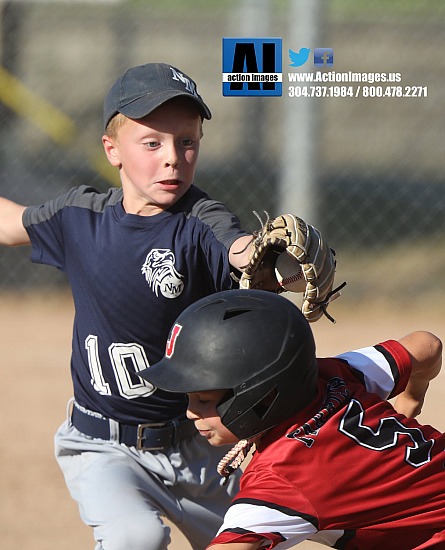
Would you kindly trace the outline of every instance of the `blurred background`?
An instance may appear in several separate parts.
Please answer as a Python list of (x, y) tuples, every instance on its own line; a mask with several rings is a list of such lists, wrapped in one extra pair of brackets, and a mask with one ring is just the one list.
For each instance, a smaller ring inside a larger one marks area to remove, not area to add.
[[(172, 63), (197, 80), (199, 91), (212, 110), (213, 120), (206, 122), (196, 183), (216, 198), (225, 202), (239, 215), (246, 229), (256, 229), (259, 223), (251, 211), (268, 211), (272, 216), (290, 210), (321, 229), (338, 255), (338, 282), (348, 281), (342, 300), (363, 302), (369, 295), (376, 301), (400, 303), (407, 300), (429, 307), (443, 300), (442, 283), (445, 260), (444, 92), (445, 56), (441, 54), (445, 36), (445, 5), (442, 0), (420, 3), (415, 0), (330, 0), (226, 0), (164, 1), (136, 0), (3, 0), (0, 4), (0, 195), (25, 204), (39, 203), (82, 183), (102, 189), (119, 184), (115, 170), (108, 166), (100, 144), (103, 99), (114, 80), (130, 66), (156, 61)], [(302, 47), (333, 47), (335, 72), (399, 72), (404, 85), (427, 87), (427, 97), (287, 98), (287, 73), (300, 70), (289, 67), (288, 48), (297, 51)], [(283, 38), (283, 98), (222, 97), (221, 74), (222, 37), (248, 37), (275, 36)], [(41, 291), (66, 285), (64, 277), (50, 268), (30, 264), (28, 249), (0, 250), (0, 285), (2, 290), (40, 287)]]
[[(442, 309), (445, 302), (445, 177), (444, 164), (445, 2), (441, 0), (329, 0), (0, 0), (0, 195), (24, 204), (38, 204), (81, 184), (90, 184), (102, 191), (119, 184), (116, 171), (108, 166), (101, 144), (103, 99), (112, 84), (128, 67), (149, 62), (168, 62), (193, 77), (214, 118), (205, 122), (196, 184), (237, 212), (247, 230), (259, 228), (253, 210), (273, 215), (291, 211), (319, 228), (338, 254), (337, 282), (348, 281), (340, 299), (329, 307), (338, 324), (323, 319), (314, 326), (320, 356), (331, 355), (393, 337), (397, 338), (419, 327), (445, 337)], [(52, 435), (64, 418), (65, 404), (72, 392), (68, 368), (73, 310), (65, 277), (54, 269), (30, 263), (28, 248), (0, 249), (0, 348), (2, 356), (0, 394), (0, 529), (3, 549), (74, 550), (93, 547), (91, 531), (81, 523), (75, 503), (71, 500), (53, 455)], [(333, 48), (335, 72), (401, 73), (402, 85), (426, 88), (428, 97), (352, 97), (298, 98), (288, 96), (288, 72), (314, 71), (311, 62), (300, 68), (289, 67), (288, 51), (303, 48)], [(283, 97), (222, 97), (222, 37), (281, 37), (283, 46)], [(445, 400), (444, 372), (431, 386), (420, 420), (445, 429), (442, 405)], [(175, 533), (171, 549), (184, 550), (189, 546)], [(315, 546), (306, 542), (301, 550)]]

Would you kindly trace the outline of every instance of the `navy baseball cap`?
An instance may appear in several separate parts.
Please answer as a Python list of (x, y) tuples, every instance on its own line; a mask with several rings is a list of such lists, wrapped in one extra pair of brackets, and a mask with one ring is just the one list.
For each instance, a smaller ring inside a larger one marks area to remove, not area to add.
[(211, 119), (211, 112), (198, 93), (196, 83), (188, 76), (178, 69), (170, 65), (162, 63), (149, 63), (128, 69), (113, 85), (105, 98), (104, 107), (104, 131), (113, 116), (120, 112), (129, 118), (136, 119), (142, 118), (167, 101), (175, 97), (182, 96), (188, 97), (195, 101), (202, 117), (206, 119)]

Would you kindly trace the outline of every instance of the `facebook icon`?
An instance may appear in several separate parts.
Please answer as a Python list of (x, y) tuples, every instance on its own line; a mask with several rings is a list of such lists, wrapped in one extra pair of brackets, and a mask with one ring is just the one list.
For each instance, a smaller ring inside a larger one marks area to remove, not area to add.
[(334, 61), (333, 48), (314, 48), (314, 65), (318, 67), (332, 66)]

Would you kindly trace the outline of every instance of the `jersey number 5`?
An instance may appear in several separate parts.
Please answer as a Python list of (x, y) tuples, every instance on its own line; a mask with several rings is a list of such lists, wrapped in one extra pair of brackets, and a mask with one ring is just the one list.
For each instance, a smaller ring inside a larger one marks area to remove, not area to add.
[(384, 418), (380, 420), (378, 429), (374, 431), (373, 429), (363, 423), (365, 413), (361, 404), (357, 401), (353, 399), (350, 403), (340, 422), (339, 431), (351, 438), (360, 445), (374, 451), (383, 451), (403, 444), (398, 440), (403, 436), (407, 436), (412, 442), (405, 445), (405, 461), (412, 466), (417, 468), (430, 461), (431, 457), (431, 451), (434, 441), (427, 439), (419, 428), (410, 428), (403, 425), (400, 421), (393, 417)]

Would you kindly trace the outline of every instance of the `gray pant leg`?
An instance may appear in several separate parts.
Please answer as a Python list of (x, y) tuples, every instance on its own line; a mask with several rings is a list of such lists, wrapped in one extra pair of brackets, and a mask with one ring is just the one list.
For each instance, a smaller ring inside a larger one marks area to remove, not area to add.
[(206, 440), (198, 435), (181, 442), (180, 447), (171, 449), (168, 454), (144, 452), (117, 443), (87, 438), (66, 422), (55, 435), (56, 455), (72, 497), (78, 504), (82, 520), (93, 528), (98, 550), (166, 550), (170, 541), (170, 529), (162, 522), (162, 516), (168, 517), (184, 534), (196, 550), (205, 548), (221, 525), (224, 514), (237, 488), (237, 474), (226, 487), (221, 487), (221, 479), (216, 470), (216, 465), (227, 450), (210, 446)]
[(154, 459), (150, 472), (140, 464), (138, 452), (115, 443), (87, 439), (70, 426), (63, 426), (56, 435), (56, 457), (64, 475), (66, 483), (73, 499), (77, 502), (82, 520), (93, 528), (98, 550), (166, 550), (170, 541), (170, 530), (161, 519), (165, 509), (170, 510), (171, 515), (177, 519), (180, 512), (171, 512), (179, 507), (175, 497), (171, 495), (170, 489), (161, 481), (159, 475), (164, 475), (167, 479), (173, 475), (167, 459), (160, 463)]
[(221, 477), (216, 470), (218, 463), (231, 447), (212, 447), (204, 437), (198, 436), (185, 440), (180, 445), (180, 452), (171, 452), (169, 458), (177, 473), (176, 483), (172, 488), (172, 493), (177, 499), (181, 507), (183, 517), (181, 523), (175, 522), (195, 550), (204, 549), (214, 537), (221, 524), (232, 499), (238, 491), (239, 485), (240, 470), (231, 475), (227, 484), (223, 486)]

